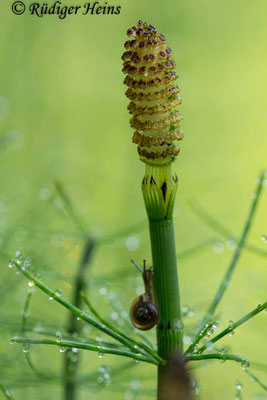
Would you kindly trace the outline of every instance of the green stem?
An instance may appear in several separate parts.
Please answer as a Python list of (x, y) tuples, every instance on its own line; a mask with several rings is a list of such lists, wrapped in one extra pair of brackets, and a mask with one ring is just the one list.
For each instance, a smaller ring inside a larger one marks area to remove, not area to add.
[[(146, 174), (143, 180), (143, 194), (148, 216), (151, 244), (154, 275), (154, 284), (155, 298), (159, 313), (159, 319), (157, 329), (157, 334), (158, 354), (165, 360), (175, 353), (182, 353), (183, 349), (182, 332), (183, 325), (181, 319), (180, 295), (178, 282), (177, 261), (173, 221), (172, 216), (175, 197), (177, 186), (177, 177), (172, 177), (171, 166), (170, 164), (166, 166), (154, 166), (146, 165)], [(165, 370), (165, 366), (159, 366), (158, 371), (158, 399), (162, 398), (161, 394)]]
[(167, 220), (165, 221), (150, 221), (149, 225), (151, 241), (153, 264), (155, 280), (155, 287), (157, 304), (159, 311), (160, 318), (157, 331), (158, 351), (160, 356), (165, 359), (174, 352), (182, 352), (182, 339), (180, 301), (178, 281), (177, 266), (174, 237), (173, 220)]

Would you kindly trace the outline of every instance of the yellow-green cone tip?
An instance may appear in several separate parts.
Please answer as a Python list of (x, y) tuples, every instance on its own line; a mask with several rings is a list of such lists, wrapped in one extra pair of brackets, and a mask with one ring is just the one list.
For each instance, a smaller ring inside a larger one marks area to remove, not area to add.
[(174, 108), (181, 103), (181, 99), (178, 97), (179, 89), (175, 82), (178, 76), (174, 70), (176, 64), (171, 56), (172, 51), (169, 47), (164, 35), (160, 34), (154, 26), (146, 22), (138, 21), (137, 25), (127, 30), (127, 34), (131, 39), (126, 41), (124, 46), (126, 50), (123, 54), (122, 58), (123, 62), (123, 71), (126, 75), (124, 82), (128, 87), (125, 95), (131, 100), (129, 104), (128, 109), (132, 117), (130, 120), (130, 124), (135, 130), (132, 141), (138, 145), (138, 151), (141, 160), (148, 164), (161, 165), (165, 165), (174, 160), (178, 154), (180, 150), (177, 145), (177, 141), (182, 139), (184, 135), (179, 125), (180, 120), (184, 118)]

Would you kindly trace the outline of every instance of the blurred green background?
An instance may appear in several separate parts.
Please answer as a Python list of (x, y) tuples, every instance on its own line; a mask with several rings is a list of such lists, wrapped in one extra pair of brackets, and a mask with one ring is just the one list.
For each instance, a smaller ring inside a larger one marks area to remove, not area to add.
[[(144, 257), (151, 263), (150, 248), (140, 184), (145, 167), (138, 159), (136, 149), (132, 142), (123, 79), (121, 57), (127, 29), (141, 19), (149, 21), (165, 34), (175, 57), (183, 102), (180, 108), (185, 136), (175, 168), (180, 182), (175, 211), (177, 249), (182, 255), (179, 266), (182, 304), (193, 310), (185, 320), (185, 325), (192, 327), (200, 320), (233, 254), (232, 241), (216, 232), (196, 216), (189, 203), (193, 199), (197, 200), (207, 211), (236, 235), (240, 234), (256, 183), (255, 179), (261, 169), (267, 166), (266, 110), (267, 12), (267, 0), (184, 1), (159, 1), (121, 0), (121, 15), (71, 16), (61, 21), (55, 16), (34, 17), (29, 15), (16, 16), (11, 13), (11, 0), (5, 0), (0, 3), (0, 55), (1, 63), (0, 86), (0, 280), (0, 327), (1, 342), (0, 377), (13, 391), (14, 399), (61, 399), (61, 384), (27, 384), (27, 376), (33, 376), (19, 345), (9, 346), (9, 339), (19, 332), (20, 319), (27, 292), (27, 280), (7, 268), (8, 261), (18, 248), (33, 259), (44, 280), (54, 289), (60, 287), (68, 299), (83, 241), (73, 221), (69, 218), (54, 185), (55, 181), (61, 182), (91, 234), (101, 238), (111, 237), (109, 244), (97, 248), (90, 271), (90, 295), (95, 305), (107, 316), (114, 312), (109, 299), (117, 296), (126, 310), (140, 288), (142, 281), (128, 260), (133, 258), (140, 263)], [(232, 283), (219, 308), (221, 327), (245, 314), (266, 299), (266, 258), (245, 251), (234, 275)], [(261, 389), (234, 363), (213, 361), (194, 371), (200, 390), (198, 399), (234, 400), (236, 381), (244, 382), (244, 399), (267, 399)], [(142, 400), (151, 398), (149, 390), (155, 386), (156, 368), (138, 365), (126, 372), (122, 381), (91, 394), (87, 387), (80, 387), (80, 398)], [(236, 353), (253, 361), (266, 362), (266, 313), (251, 320), (222, 343)], [(37, 291), (32, 302), (30, 318), (59, 328), (64, 326), (68, 313)], [(56, 348), (32, 347), (31, 354), (38, 369), (60, 375), (63, 356)], [(263, 193), (248, 241), (264, 250), (267, 246), (260, 237), (267, 232), (267, 195)], [(83, 352), (80, 370), (84, 373), (96, 370), (102, 364), (118, 365), (124, 361), (111, 355), (99, 360), (95, 353)], [(209, 245), (196, 252), (183, 252), (207, 241)], [(117, 240), (113, 235), (120, 231)], [(70, 5), (70, 0), (61, 1)]]

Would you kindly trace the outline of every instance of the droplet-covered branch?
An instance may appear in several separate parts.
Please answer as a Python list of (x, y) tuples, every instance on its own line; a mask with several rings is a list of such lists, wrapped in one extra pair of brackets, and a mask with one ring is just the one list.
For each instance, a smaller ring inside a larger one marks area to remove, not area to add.
[(182, 102), (178, 95), (180, 90), (175, 83), (178, 76), (174, 70), (176, 64), (171, 56), (172, 52), (163, 34), (158, 33), (154, 26), (142, 21), (138, 21), (137, 25), (127, 30), (127, 35), (132, 39), (126, 41), (124, 45), (126, 49), (122, 57), (123, 61), (123, 72), (127, 75), (124, 82), (128, 87), (125, 95), (131, 100), (129, 104), (128, 109), (132, 117), (130, 121), (131, 126), (136, 129), (133, 136), (133, 142), (138, 145), (138, 152), (142, 161), (155, 165), (167, 164), (175, 158), (179, 152), (179, 148), (176, 142), (183, 138), (183, 132), (179, 126), (179, 122), (183, 118), (175, 108)]

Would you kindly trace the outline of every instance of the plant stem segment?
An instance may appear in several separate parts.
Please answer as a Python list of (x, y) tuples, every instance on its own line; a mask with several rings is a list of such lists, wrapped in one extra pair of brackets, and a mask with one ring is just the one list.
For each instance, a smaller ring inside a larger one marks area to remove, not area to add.
[[(159, 322), (157, 328), (157, 334), (158, 354), (165, 360), (174, 353), (182, 354), (182, 331), (183, 325), (181, 319), (180, 296), (178, 281), (177, 264), (173, 220), (173, 209), (177, 185), (177, 177), (172, 175), (171, 168), (171, 164), (164, 166), (156, 166), (146, 165), (146, 172), (142, 186), (144, 199), (148, 216), (150, 233), (154, 275), (154, 284), (155, 299), (159, 313)], [(164, 373), (164, 366), (159, 366), (158, 381), (158, 391), (160, 400), (162, 378)]]

